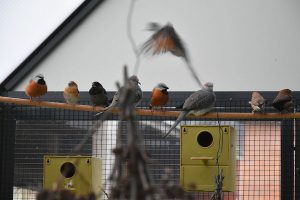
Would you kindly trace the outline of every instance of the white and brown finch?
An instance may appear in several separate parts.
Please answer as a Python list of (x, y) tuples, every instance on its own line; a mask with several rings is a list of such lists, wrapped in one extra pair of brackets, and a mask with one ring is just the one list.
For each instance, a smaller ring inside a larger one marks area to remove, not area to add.
[(252, 111), (253, 113), (258, 112), (264, 112), (265, 104), (265, 100), (263, 96), (258, 92), (257, 91), (253, 91), (252, 94), (251, 101), (249, 101), (250, 106), (251, 104)]

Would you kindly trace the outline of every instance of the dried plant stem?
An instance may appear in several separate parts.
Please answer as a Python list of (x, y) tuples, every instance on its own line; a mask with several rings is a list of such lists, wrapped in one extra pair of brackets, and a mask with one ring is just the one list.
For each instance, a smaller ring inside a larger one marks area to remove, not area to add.
[(131, 0), (129, 9), (127, 17), (127, 36), (129, 40), (131, 45), (136, 58), (136, 60), (134, 66), (134, 70), (133, 74), (135, 74), (137, 75), (138, 73), (140, 61), (140, 55), (141, 53), (137, 46), (135, 41), (134, 40), (132, 33), (132, 25), (131, 27), (132, 18), (134, 7), (136, 0)]
[[(112, 183), (111, 194), (112, 198), (117, 199), (122, 199), (122, 198), (134, 200), (141, 199), (155, 199), (154, 194), (149, 192), (152, 184), (149, 178), (150, 176), (147, 169), (147, 163), (145, 150), (137, 132), (137, 125), (135, 119), (135, 109), (133, 103), (134, 96), (134, 92), (130, 84), (126, 81), (124, 86), (121, 88), (120, 93), (119, 106), (120, 104), (120, 117), (121, 123), (119, 127), (117, 141), (117, 147), (115, 151), (116, 156), (113, 170), (112, 175)], [(121, 133), (123, 129), (123, 122), (126, 122), (126, 132), (127, 144), (122, 144), (121, 139)], [(128, 78), (126, 69), (124, 72), (124, 79), (127, 80)], [(122, 173), (123, 170), (127, 171), (127, 173)]]

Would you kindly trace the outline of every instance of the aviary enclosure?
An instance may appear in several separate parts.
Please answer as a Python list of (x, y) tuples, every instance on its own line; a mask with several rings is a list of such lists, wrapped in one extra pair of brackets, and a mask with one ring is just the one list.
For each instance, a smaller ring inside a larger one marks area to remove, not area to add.
[[(110, 197), (112, 183), (110, 179), (115, 161), (116, 155), (112, 150), (116, 149), (117, 141), (117, 133), (120, 132), (122, 144), (127, 144), (127, 130), (119, 120), (118, 114), (114, 113), (108, 114), (107, 119), (101, 126), (100, 118), (95, 118), (94, 107), (88, 106), (89, 98), (87, 93), (83, 93), (81, 104), (92, 110), (85, 111), (79, 106), (67, 109), (40, 107), (40, 105), (31, 106), (29, 101), (10, 103), (1, 103), (1, 110), (1, 164), (6, 170), (1, 176), (1, 199), (32, 200), (36, 198), (37, 193), (43, 190), (43, 160), (45, 155), (69, 156), (71, 155), (90, 156), (101, 158), (102, 162), (101, 177), (101, 199), (106, 199)], [(234, 127), (236, 131), (236, 161), (235, 192), (224, 192), (224, 199), (299, 199), (299, 134), (300, 126), (298, 113), (284, 114), (277, 113), (270, 107), (265, 108), (268, 114), (252, 114), (248, 103), (250, 96), (250, 92), (216, 92), (217, 98), (216, 107), (213, 112), (202, 117), (189, 118), (183, 121), (180, 125), (228, 125)], [(210, 199), (213, 192), (187, 192), (180, 189), (179, 177), (180, 171), (180, 130), (176, 129), (166, 140), (162, 137), (176, 118), (176, 108), (191, 93), (187, 92), (177, 92), (171, 93), (171, 100), (167, 106), (167, 110), (164, 114), (159, 111), (143, 113), (141, 109), (148, 107), (150, 93), (146, 92), (140, 108), (135, 119), (137, 130), (148, 157), (147, 164), (151, 183), (155, 189), (166, 187), (174, 198), (181, 199)], [(50, 92), (41, 100), (45, 101), (58, 102), (62, 101), (62, 92)], [(24, 92), (9, 92), (8, 97), (24, 98)], [(264, 95), (267, 100), (271, 100), (277, 95), (273, 92), (265, 92)], [(294, 92), (296, 106), (299, 102), (299, 92)], [(78, 145), (82, 145), (78, 151), (74, 150)], [(87, 133), (92, 133), (90, 137), (86, 137)], [(30, 105), (19, 105), (25, 102)], [(298, 110), (297, 105), (294, 111)], [(109, 93), (110, 97), (114, 93)]]
[[(179, 114), (178, 105), (182, 104), (192, 92), (172, 92), (165, 111), (152, 111), (148, 109), (150, 96), (150, 92), (144, 92), (141, 104), (136, 110), (129, 100), (133, 95), (130, 87), (126, 83), (120, 99), (120, 109), (114, 109), (96, 117), (95, 113), (101, 111), (101, 108), (90, 106), (88, 92), (81, 92), (81, 100), (79, 104), (73, 105), (63, 103), (62, 92), (49, 92), (38, 101), (29, 101), (23, 92), (7, 92), (0, 97), (0, 136), (1, 150), (0, 199), (28, 200), (53, 199), (202, 199), (280, 199), (285, 200), (300, 199), (300, 152), (299, 148), (300, 136), (299, 92), (293, 92), (295, 106), (294, 112), (287, 114), (278, 113), (268, 103), (264, 114), (252, 114), (249, 103), (251, 92), (215, 92), (217, 97), (213, 112), (203, 116), (189, 117), (183, 120), (179, 125), (192, 125), (199, 128), (194, 137), (189, 138), (189, 143), (183, 141), (185, 129), (175, 129), (168, 138), (163, 137)], [(151, 23), (148, 29), (155, 32), (139, 50), (131, 34), (131, 19), (135, 1), (132, 0), (127, 19), (127, 35), (136, 56), (134, 74), (138, 74), (138, 70), (141, 53), (149, 52), (154, 55), (168, 52), (183, 59), (192, 76), (202, 89), (202, 84), (193, 67), (187, 51), (171, 24), (161, 26), (156, 23)], [(267, 101), (271, 103), (277, 93), (273, 92), (261, 92)], [(207, 130), (203, 131), (201, 127), (217, 127), (215, 136)], [(186, 157), (185, 152), (191, 155), (195, 153), (201, 155)], [(87, 194), (83, 197), (72, 196), (73, 194)], [(212, 156), (210, 149), (217, 153)], [(204, 150), (210, 155), (203, 155)], [(109, 97), (114, 96), (111, 91)]]

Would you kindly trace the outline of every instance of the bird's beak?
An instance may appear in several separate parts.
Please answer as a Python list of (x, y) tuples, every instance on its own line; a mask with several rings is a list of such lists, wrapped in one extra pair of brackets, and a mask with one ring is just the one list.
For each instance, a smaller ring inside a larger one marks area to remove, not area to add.
[(139, 85), (142, 85), (140, 84), (142, 83), (138, 82)]

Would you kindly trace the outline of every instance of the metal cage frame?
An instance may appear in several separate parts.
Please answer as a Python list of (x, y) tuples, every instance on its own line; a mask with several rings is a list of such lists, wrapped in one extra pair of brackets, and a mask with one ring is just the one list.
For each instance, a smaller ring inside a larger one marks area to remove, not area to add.
[[(280, 193), (281, 199), (300, 199), (300, 119), (283, 119), (281, 120), (277, 119), (273, 121), (281, 121), (282, 130), (281, 133), (281, 174)], [(13, 191), (14, 169), (14, 141), (15, 137), (14, 133), (16, 126), (16, 121), (20, 115), (18, 108), (8, 104), (0, 103), (0, 145), (1, 149), (0, 158), (1, 165), (0, 166), (0, 199), (12, 199)], [(215, 111), (222, 112), (251, 112), (247, 103), (250, 98), (251, 92), (215, 92), (217, 97), (216, 107)], [(43, 109), (43, 113), (39, 112), (33, 112), (36, 114), (21, 115), (21, 119), (38, 119), (53, 120), (53, 116), (57, 116), (64, 110), (57, 109), (53, 110), (49, 109)], [(48, 100), (63, 101), (62, 92), (50, 92), (41, 99)], [(182, 102), (191, 92), (173, 92), (169, 94), (171, 99), (175, 99)], [(27, 98), (23, 92), (8, 92), (6, 95), (10, 97), (23, 98)], [(277, 95), (277, 92), (268, 91), (261, 94), (266, 98), (264, 99), (271, 100)], [(299, 111), (300, 92), (294, 92), (295, 104), (296, 102), (295, 111)], [(70, 113), (70, 119), (75, 120), (79, 118), (78, 111), (66, 111)], [(143, 100), (145, 105), (149, 103), (150, 92), (144, 92)], [(81, 92), (82, 101), (88, 101), (89, 97), (87, 92)], [(148, 120), (150, 119), (143, 116), (138, 116), (136, 120)], [(243, 104), (230, 103), (236, 100), (243, 101)], [(90, 115), (86, 115), (83, 120), (91, 120)], [(154, 117), (150, 120), (160, 120), (160, 117)], [(266, 111), (273, 112), (275, 111), (269, 107)], [(116, 115), (112, 115), (111, 119), (117, 120)], [(108, 94), (111, 98), (114, 92), (109, 92)], [(10, 119), (4, 115), (9, 112)], [(41, 109), (39, 108), (31, 107), (31, 109)], [(284, 137), (289, 134), (292, 137)]]

